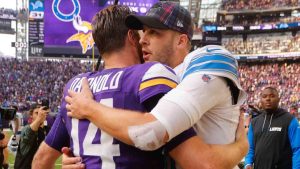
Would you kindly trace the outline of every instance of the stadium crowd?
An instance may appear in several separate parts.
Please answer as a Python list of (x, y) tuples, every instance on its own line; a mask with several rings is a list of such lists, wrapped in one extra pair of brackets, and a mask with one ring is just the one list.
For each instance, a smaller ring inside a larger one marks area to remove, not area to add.
[(256, 10), (267, 9), (284, 7), (291, 7), (298, 6), (299, 4), (298, 0), (246, 0), (248, 1), (242, 0), (223, 0), (222, 4), (221, 9), (229, 11), (238, 10), (253, 10), (258, 9)]
[[(59, 61), (61, 62), (53, 61), (34, 60), (26, 61), (22, 61), (15, 59), (0, 58), (0, 79), (2, 79), (0, 85), (0, 103), (6, 102), (17, 103), (20, 107), (28, 105), (29, 102), (35, 102), (39, 99), (48, 98), (51, 104), (50, 107), (52, 112), (57, 112), (60, 105), (60, 101), (62, 96), (63, 85), (73, 76), (81, 72), (91, 71), (91, 65), (88, 63), (83, 64), (75, 60)], [(241, 83), (248, 94), (248, 99), (247, 104), (254, 104), (258, 101), (259, 95), (259, 91), (265, 86), (272, 85), (278, 87), (281, 95), (281, 105), (289, 110), (300, 111), (300, 84), (298, 83), (300, 80), (300, 62), (293, 63), (287, 62), (261, 63), (255, 62), (253, 63), (240, 63), (240, 69)]]
[(266, 86), (273, 86), (278, 88), (281, 99), (281, 107), (285, 108), (292, 113), (295, 113), (299, 119), (300, 103), (300, 83), (299, 85), (300, 77), (300, 64), (299, 60), (296, 62), (292, 61), (286, 62), (272, 62), (256, 63), (258, 62), (252, 63), (246, 63), (248, 64), (243, 63), (239, 65), (241, 81), (242, 85), (248, 94), (248, 99), (247, 104), (256, 105), (259, 99), (259, 95), (262, 88)]
[(56, 112), (58, 108), (62, 96), (62, 92), (64, 84), (72, 77), (80, 72), (90, 71), (88, 64), (82, 64), (78, 61), (70, 60), (58, 62), (38, 60), (22, 61), (16, 59), (0, 58), (0, 77), (1, 81), (0, 86), (0, 103), (7, 102), (17, 104), (20, 106), (25, 105), (29, 102), (36, 102), (40, 99), (47, 98), (51, 102), (50, 107), (52, 112)]
[(217, 23), (213, 23), (216, 24), (217, 24), (225, 26), (232, 26), (236, 25), (249, 26), (257, 26), (262, 25), (260, 26), (269, 25), (276, 26), (275, 24), (287, 23), (298, 22), (300, 21), (300, 17), (292, 16), (279, 17), (277, 16), (261, 16), (257, 15), (253, 16), (245, 16), (241, 15), (243, 16), (237, 16), (235, 17), (231, 20), (226, 20), (228, 21), (222, 20)]
[(294, 37), (291, 32), (287, 32), (289, 33), (277, 33), (259, 34), (259, 36), (255, 35), (257, 34), (250, 35), (249, 34), (246, 41), (244, 41), (242, 36), (224, 36), (222, 39), (222, 44), (229, 50), (235, 54), (272, 54), (276, 53), (293, 52), (299, 52), (300, 46), (300, 33), (297, 33)]

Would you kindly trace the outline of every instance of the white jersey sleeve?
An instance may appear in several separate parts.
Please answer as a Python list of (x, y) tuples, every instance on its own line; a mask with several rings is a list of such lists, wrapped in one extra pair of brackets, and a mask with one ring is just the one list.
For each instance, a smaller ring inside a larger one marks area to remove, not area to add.
[(196, 72), (183, 79), (183, 80), (178, 86), (163, 97), (156, 106), (151, 112), (165, 127), (169, 135), (169, 139), (171, 139), (185, 130), (191, 127), (201, 118), (203, 114), (216, 105), (217, 105), (225, 99), (228, 99), (228, 92), (230, 92), (226, 82), (224, 78), (216, 76)]

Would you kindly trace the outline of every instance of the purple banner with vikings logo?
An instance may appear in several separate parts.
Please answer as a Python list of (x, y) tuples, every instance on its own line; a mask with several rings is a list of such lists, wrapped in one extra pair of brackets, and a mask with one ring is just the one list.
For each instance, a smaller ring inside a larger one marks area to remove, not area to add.
[[(84, 54), (93, 47), (94, 43), (91, 30), (92, 30), (91, 23), (93, 17), (97, 12), (105, 7), (114, 3), (113, 1), (109, 0), (108, 1), (104, 0), (45, 0), (45, 12), (44, 21), (45, 47), (58, 46), (63, 46), (78, 47), (82, 48), (82, 54)], [(120, 0), (119, 4), (128, 6), (134, 11), (141, 15), (145, 14), (148, 9), (155, 3), (159, 0)]]

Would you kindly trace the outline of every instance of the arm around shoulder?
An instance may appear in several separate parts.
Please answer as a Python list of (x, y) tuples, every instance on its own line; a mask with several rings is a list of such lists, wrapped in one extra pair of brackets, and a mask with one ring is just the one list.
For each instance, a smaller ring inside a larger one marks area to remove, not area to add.
[(46, 144), (45, 142), (42, 142), (40, 146), (33, 159), (32, 164), (32, 169), (49, 168), (54, 168), (55, 161), (58, 159), (61, 154), (61, 152), (60, 152)]
[(199, 136), (195, 136), (182, 143), (171, 151), (170, 150), (170, 155), (182, 168), (187, 169), (227, 169), (234, 168), (242, 159), (246, 154), (248, 150), (248, 146), (249, 146), (244, 127), (244, 122), (242, 117), (240, 117), (240, 122), (236, 134), (236, 142), (230, 144), (222, 145), (214, 145), (206, 144)]
[(247, 149), (247, 145), (244, 141), (236, 142), (231, 144), (223, 145), (210, 145), (203, 142), (198, 136), (195, 136), (181, 144), (175, 148), (170, 152), (170, 156), (184, 169), (228, 169), (233, 168), (240, 162), (243, 157), (245, 153), (245, 149)]

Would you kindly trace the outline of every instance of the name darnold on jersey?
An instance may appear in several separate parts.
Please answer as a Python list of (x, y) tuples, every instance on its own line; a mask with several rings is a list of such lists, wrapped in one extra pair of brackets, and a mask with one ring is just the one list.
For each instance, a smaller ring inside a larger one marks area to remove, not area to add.
[[(87, 168), (112, 169), (158, 169), (163, 168), (163, 158), (162, 149), (164, 148), (168, 151), (185, 140), (196, 134), (191, 129), (178, 136), (179, 138), (174, 138), (183, 141), (173, 141), (169, 143), (164, 147), (158, 150), (150, 152), (142, 151), (121, 142), (98, 128), (87, 120), (83, 120), (73, 119), (67, 116), (66, 103), (63, 98), (61, 106), (61, 110), (52, 128), (45, 141), (50, 146), (60, 151), (61, 147), (67, 145), (66, 142), (70, 142), (70, 146), (73, 150), (73, 154), (77, 156), (81, 156)], [(66, 90), (70, 89), (77, 92), (81, 90), (81, 81), (83, 77), (87, 77), (95, 100), (108, 106), (125, 109), (135, 110), (145, 112), (145, 101), (150, 98), (159, 94), (164, 94), (177, 86), (177, 77), (171, 69), (158, 63), (144, 63), (146, 64), (132, 66), (127, 68), (121, 68), (109, 69), (91, 73), (80, 74), (69, 81), (66, 86), (64, 92), (64, 98), (67, 94)], [(67, 134), (71, 137), (66, 138)]]

